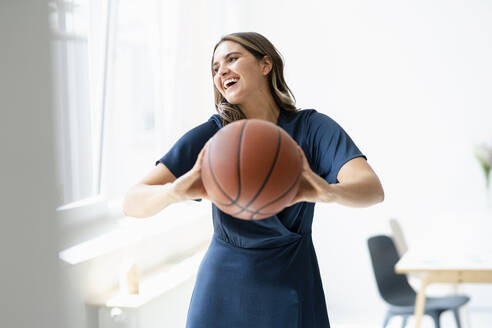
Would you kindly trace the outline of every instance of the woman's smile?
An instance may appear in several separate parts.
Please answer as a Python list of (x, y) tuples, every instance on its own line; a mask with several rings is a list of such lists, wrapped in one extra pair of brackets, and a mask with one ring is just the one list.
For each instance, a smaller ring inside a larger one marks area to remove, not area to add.
[(226, 91), (230, 91), (231, 89), (235, 89), (236, 87), (240, 82), (238, 81), (231, 84), (231, 85), (227, 87), (226, 85)]
[(261, 118), (274, 122), (278, 115), (279, 107), (271, 92), (269, 81), (273, 67), (272, 58), (256, 50), (245, 48), (240, 43), (230, 40), (226, 40), (220, 42), (214, 49), (211, 66), (216, 104), (217, 108), (224, 108), (228, 107), (231, 112), (237, 112), (231, 115), (234, 116), (252, 118)]
[[(234, 42), (226, 41), (219, 45), (215, 51), (214, 62), (212, 66), (214, 77), (214, 82), (216, 87), (224, 97), (226, 97), (229, 102), (237, 104), (243, 100), (244, 97), (251, 92), (246, 86), (250, 84), (243, 84), (244, 79), (251, 80), (256, 71), (256, 59), (250, 54), (240, 45)], [(241, 99), (236, 98), (240, 96), (237, 92), (240, 90), (247, 93), (241, 95)], [(230, 98), (234, 94), (234, 99)]]

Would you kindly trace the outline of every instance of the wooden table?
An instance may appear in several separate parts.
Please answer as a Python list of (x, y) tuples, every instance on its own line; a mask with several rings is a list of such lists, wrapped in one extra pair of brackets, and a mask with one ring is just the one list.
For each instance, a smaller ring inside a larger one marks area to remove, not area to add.
[(492, 253), (484, 250), (479, 252), (452, 251), (413, 251), (411, 250), (403, 255), (395, 267), (396, 272), (402, 274), (410, 274), (420, 277), (421, 281), (421, 285), (418, 291), (416, 300), (415, 313), (416, 327), (420, 328), (421, 319), (424, 313), (425, 303), (425, 290), (428, 285), (434, 283), (450, 283), (454, 284), (467, 283), (492, 283)]

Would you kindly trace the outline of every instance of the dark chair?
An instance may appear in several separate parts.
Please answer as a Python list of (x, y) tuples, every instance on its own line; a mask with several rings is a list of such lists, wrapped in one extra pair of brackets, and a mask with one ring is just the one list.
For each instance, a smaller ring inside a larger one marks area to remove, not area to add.
[[(383, 328), (385, 328), (391, 318), (397, 315), (403, 316), (403, 322), (402, 327), (405, 327), (408, 317), (414, 314), (415, 303), (416, 299), (416, 293), (409, 284), (405, 275), (395, 273), (395, 264), (398, 262), (399, 258), (395, 245), (391, 237), (383, 235), (378, 235), (368, 239), (368, 247), (377, 284), (380, 295), (389, 306), (389, 308), (384, 319)], [(461, 328), (458, 309), (470, 300), (469, 296), (465, 296), (453, 295), (455, 296), (435, 297), (426, 297), (425, 308), (424, 314), (431, 316), (435, 324), (435, 328), (440, 328), (439, 318), (442, 312), (449, 310), (453, 312), (457, 327)]]

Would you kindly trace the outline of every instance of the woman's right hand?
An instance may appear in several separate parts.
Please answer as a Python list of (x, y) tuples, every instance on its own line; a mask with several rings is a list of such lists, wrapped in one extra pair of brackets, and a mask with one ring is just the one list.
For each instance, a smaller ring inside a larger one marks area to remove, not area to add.
[(191, 170), (186, 173), (177, 179), (173, 183), (173, 190), (175, 194), (178, 198), (177, 201), (181, 201), (195, 199), (208, 199), (208, 196), (202, 182), (201, 173), (202, 162), (206, 148), (211, 140), (207, 141), (198, 155), (195, 163)]

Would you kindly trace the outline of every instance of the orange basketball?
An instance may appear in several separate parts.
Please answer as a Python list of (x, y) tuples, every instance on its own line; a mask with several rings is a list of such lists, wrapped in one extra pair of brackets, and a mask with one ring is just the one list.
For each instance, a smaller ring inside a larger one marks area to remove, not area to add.
[(209, 197), (219, 209), (228, 214), (237, 218), (247, 220), (260, 220), (274, 215), (281, 211), (294, 197), (298, 190), (301, 178), (302, 163), (300, 154), (297, 149), (297, 144), (283, 129), (268, 121), (256, 119), (246, 119), (233, 122), (222, 128), (213, 136), (204, 154), (201, 174), (204, 187)]

